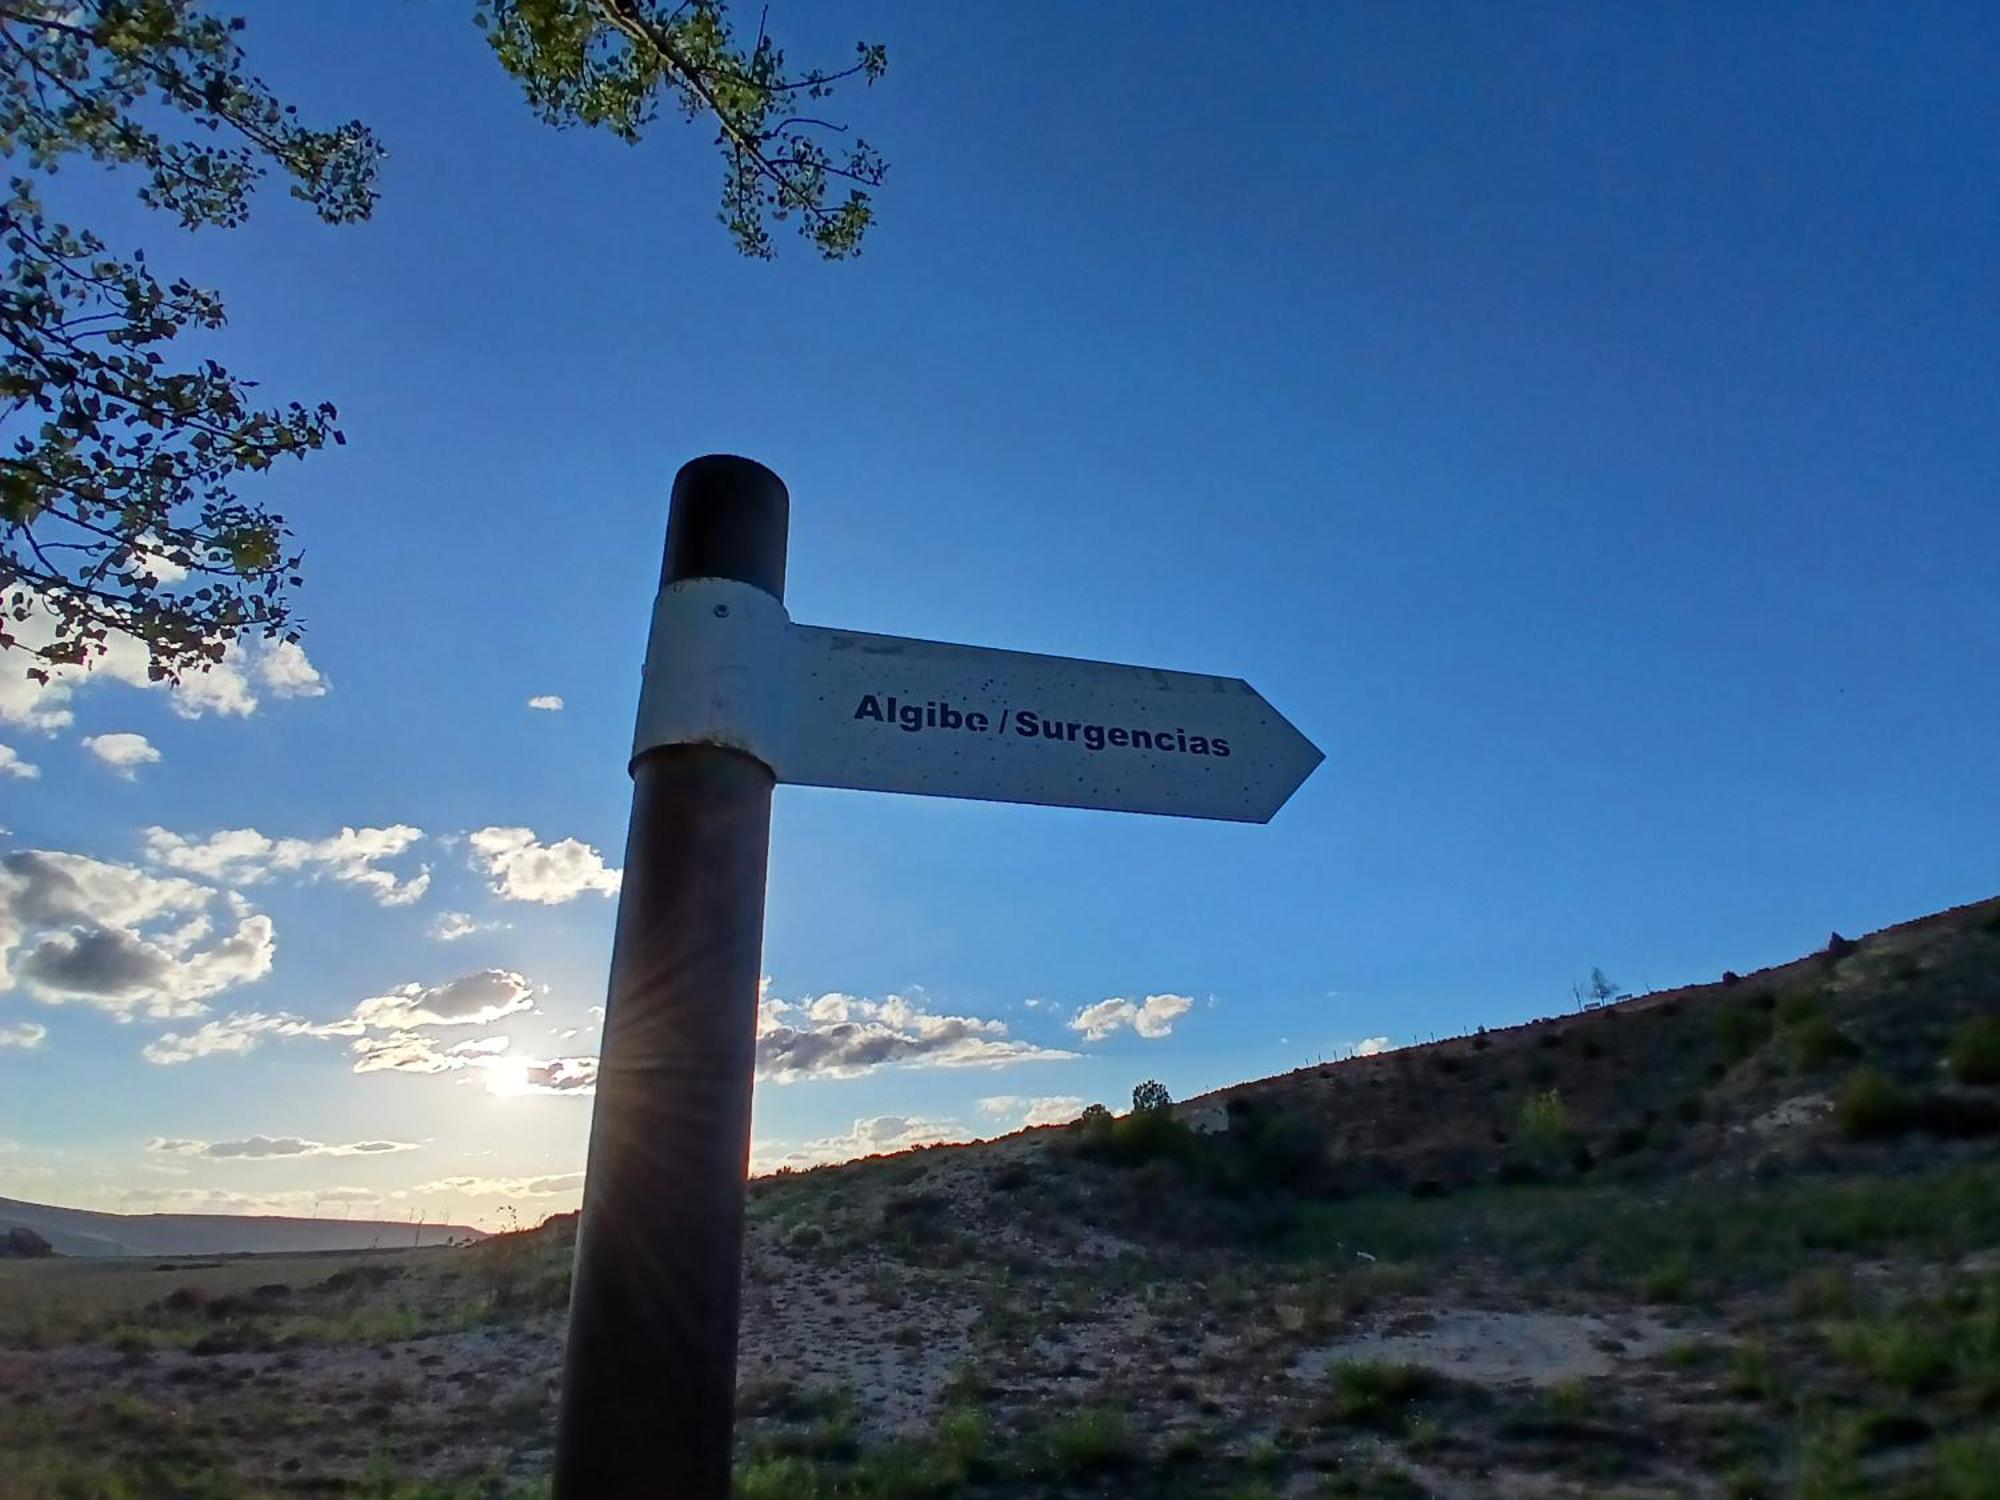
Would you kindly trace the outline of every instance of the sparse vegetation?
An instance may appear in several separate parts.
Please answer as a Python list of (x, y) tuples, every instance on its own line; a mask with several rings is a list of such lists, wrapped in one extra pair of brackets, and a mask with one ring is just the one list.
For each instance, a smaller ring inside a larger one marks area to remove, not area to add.
[(1861, 1141), (1885, 1138), (1908, 1128), (1912, 1118), (1912, 1104), (1909, 1093), (1877, 1068), (1865, 1066), (1850, 1072), (1834, 1099), (1834, 1121), (1841, 1134), (1851, 1140)]
[(1442, 1381), (1428, 1369), (1411, 1363), (1338, 1361), (1328, 1369), (1327, 1418), (1333, 1422), (1380, 1428), (1400, 1428), (1410, 1415), (1415, 1403), (1439, 1389)]
[[(1431, 1482), (1582, 1494), (1866, 1495), (1898, 1500), (1991, 1500), (2000, 1394), (2000, 1171), (1990, 1094), (1957, 1063), (2000, 959), (1979, 913), (1936, 941), (1861, 946), (1836, 970), (1823, 955), (1793, 971), (1261, 1082), (1189, 1108), (1141, 1086), (1131, 1109), (981, 1147), (943, 1147), (759, 1181), (750, 1195), (737, 1493), (756, 1500), (942, 1500), (1423, 1495)], [(573, 1220), (454, 1251), (108, 1267), (54, 1260), (0, 1263), (0, 1339), (42, 1373), (32, 1402), (0, 1400), (0, 1491), (12, 1496), (233, 1496), (295, 1491), (414, 1497), (534, 1495), (545, 1463)], [(1525, 1392), (1513, 1382), (1558, 1346), (1582, 1373)]]
[(1836, 1062), (1858, 1056), (1860, 1049), (1838, 1025), (1826, 1016), (1815, 1013), (1786, 1028), (1786, 1038), (1790, 1048), (1794, 1066), (1801, 1072), (1816, 1072)]
[(1569, 1112), (1558, 1089), (1552, 1088), (1528, 1095), (1523, 1101), (1516, 1117), (1516, 1139), (1522, 1151), (1538, 1163), (1550, 1163), (1561, 1157), (1571, 1148), (1573, 1133)]
[(1084, 1479), (1126, 1468), (1135, 1460), (1135, 1447), (1122, 1413), (1106, 1407), (1090, 1407), (1053, 1420), (1041, 1435), (1041, 1452), (1051, 1476), (1062, 1479)]
[(1946, 1056), (1951, 1077), (1960, 1084), (1968, 1086), (2000, 1086), (2000, 1016), (1984, 1015), (1967, 1019), (1954, 1034)]
[(1769, 1010), (1754, 1003), (1734, 1002), (1721, 1004), (1717, 1009), (1714, 1027), (1717, 1054), (1725, 1066), (1740, 1062), (1756, 1053), (1769, 1039), (1773, 1031), (1773, 1019)]

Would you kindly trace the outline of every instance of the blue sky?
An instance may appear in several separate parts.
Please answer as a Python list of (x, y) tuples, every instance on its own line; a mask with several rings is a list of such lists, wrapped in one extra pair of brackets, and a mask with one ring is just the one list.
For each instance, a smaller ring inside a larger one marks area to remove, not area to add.
[[(743, 451), (773, 466), (793, 491), (791, 613), (807, 622), (1246, 676), (1328, 752), (1325, 765), (1268, 828), (787, 788), (777, 797), (766, 957), (776, 1018), (898, 1036), (902, 1064), (759, 1086), (760, 1158), (838, 1154), (842, 1142), (1006, 1129), (1034, 1099), (1119, 1101), (1145, 1076), (1183, 1096), (1385, 1038), (1396, 1044), (1552, 1012), (1594, 963), (1634, 990), (1744, 969), (2000, 888), (2000, 601), (1999, 173), (2000, 25), (1988, 7), (1279, 7), (1145, 6), (1111, 29), (1077, 6), (774, 5), (771, 23), (800, 61), (883, 40), (890, 76), (841, 107), (892, 163), (864, 256), (829, 266), (786, 238), (773, 265), (737, 259), (713, 216), (718, 173), (707, 131), (665, 123), (638, 149), (535, 123), (456, 4), (282, 5), (243, 5), (260, 71), (316, 119), (365, 118), (391, 148), (374, 222), (335, 231), (272, 192), (241, 231), (184, 236), (95, 172), (65, 172), (61, 207), (228, 297), (227, 360), (276, 396), (334, 399), (350, 442), (261, 484), (306, 545), (309, 663), (240, 662), (252, 713), (218, 713), (101, 676), (35, 708), (17, 688), (0, 739), (40, 775), (0, 777), (6, 843), (137, 871), (88, 921), (125, 922), (150, 890), (149, 939), (204, 911), (214, 932), (178, 941), (179, 1006), (0, 989), (0, 1061), (0, 1193), (108, 1207), (273, 1206), (465, 1219), (570, 1206), (588, 1117), (585, 1091), (526, 1091), (518, 1064), (593, 1054), (620, 848), (636, 682), (672, 471), (701, 451)], [(375, 999), (364, 1045), (415, 1036), (414, 1066), (357, 1073), (350, 1028)], [(421, 830), (373, 865), (326, 844), (344, 828)], [(159, 753), (124, 780), (82, 741), (138, 733)], [(384, 1152), (201, 1151), (262, 1136)], [(235, 1050), (148, 1062), (210, 1022)], [(273, 842), (230, 864), (208, 840), (247, 828)], [(499, 1011), (485, 1022), (412, 1023), (424, 1004)], [(237, 980), (227, 954), (185, 972), (253, 917)], [(449, 943), (427, 935), (447, 911), (480, 928)], [(440, 1055), (497, 1036), (508, 1052)]]

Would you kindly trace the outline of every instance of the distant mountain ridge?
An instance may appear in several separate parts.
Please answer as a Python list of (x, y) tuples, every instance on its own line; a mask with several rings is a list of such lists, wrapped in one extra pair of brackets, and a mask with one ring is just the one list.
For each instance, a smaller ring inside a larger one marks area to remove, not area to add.
[(224, 1214), (153, 1213), (131, 1215), (71, 1208), (0, 1198), (0, 1232), (19, 1225), (43, 1235), (59, 1254), (77, 1256), (174, 1256), (396, 1248), (485, 1238), (485, 1232), (467, 1225)]

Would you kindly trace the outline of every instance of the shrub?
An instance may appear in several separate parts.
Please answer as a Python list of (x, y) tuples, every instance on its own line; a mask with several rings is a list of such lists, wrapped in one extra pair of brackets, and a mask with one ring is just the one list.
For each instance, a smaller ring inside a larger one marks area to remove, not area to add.
[(1815, 987), (1791, 991), (1778, 1001), (1776, 1011), (1778, 1021), (1785, 1026), (1795, 1026), (1822, 1014), (1823, 996), (1821, 990)]
[(1135, 1086), (1132, 1093), (1132, 1106), (1134, 1112), (1164, 1111), (1171, 1107), (1171, 1097), (1165, 1086), (1156, 1080), (1147, 1080)]
[(1122, 1414), (1111, 1408), (1086, 1408), (1053, 1422), (1043, 1435), (1046, 1458), (1058, 1477), (1081, 1479), (1125, 1468), (1134, 1460), (1133, 1446)]
[(1837, 1061), (1853, 1058), (1859, 1054), (1860, 1048), (1837, 1024), (1823, 1015), (1813, 1015), (1787, 1028), (1787, 1037), (1796, 1066), (1802, 1071), (1817, 1071)]
[(1791, 1493), (1799, 1500), (1862, 1500), (1872, 1492), (1861, 1470), (1859, 1435), (1853, 1424), (1822, 1419), (1800, 1438), (1796, 1480)]
[(1753, 1005), (1732, 1003), (1721, 1007), (1716, 1013), (1714, 1028), (1716, 1047), (1722, 1061), (1732, 1065), (1752, 1055), (1769, 1039), (1772, 1029), (1770, 1015)]
[(1440, 1381), (1433, 1372), (1416, 1364), (1339, 1361), (1328, 1368), (1330, 1392), (1327, 1410), (1331, 1420), (1345, 1424), (1383, 1428), (1399, 1427), (1414, 1402), (1436, 1391)]
[(1945, 1440), (1937, 1448), (1939, 1500), (1996, 1500), (2000, 1495), (2000, 1427), (1990, 1427), (1984, 1431)]
[(1826, 1267), (1803, 1274), (1794, 1281), (1789, 1294), (1794, 1317), (1803, 1320), (1831, 1317), (1852, 1317), (1859, 1305), (1859, 1296), (1852, 1276), (1840, 1268)]
[(1953, 1345), (1942, 1333), (1910, 1318), (1892, 1318), (1872, 1322), (1835, 1324), (1825, 1332), (1831, 1353), (1874, 1378), (1903, 1391), (1913, 1393), (1934, 1389), (1946, 1379), (1953, 1365)]
[(1158, 1159), (1178, 1157), (1188, 1154), (1199, 1139), (1193, 1131), (1165, 1108), (1137, 1109), (1114, 1123), (1111, 1138), (1112, 1155), (1129, 1165)]
[(1748, 1340), (1738, 1345), (1732, 1357), (1725, 1388), (1731, 1396), (1746, 1400), (1762, 1400), (1778, 1397), (1782, 1391), (1782, 1380), (1768, 1344), (1758, 1340)]
[(1006, 1164), (994, 1170), (989, 1176), (989, 1185), (995, 1192), (1006, 1193), (1016, 1192), (1030, 1185), (1034, 1180), (1034, 1170), (1029, 1164), (1016, 1162)]
[(1968, 1086), (2000, 1085), (2000, 1016), (1983, 1016), (1968, 1020), (1956, 1032), (1947, 1051), (1947, 1064), (1953, 1080)]
[(1168, 1108), (1135, 1108), (1130, 1114), (1114, 1118), (1107, 1113), (1095, 1118), (1087, 1116), (1074, 1149), (1080, 1156), (1105, 1158), (1129, 1167), (1152, 1162), (1190, 1158), (1198, 1149), (1202, 1138)]
[(1904, 1090), (1879, 1070), (1872, 1067), (1861, 1067), (1850, 1074), (1835, 1095), (1833, 1116), (1836, 1127), (1843, 1136), (1852, 1140), (1880, 1139), (1900, 1133), (1910, 1122), (1912, 1110), (1910, 1099)]
[(1681, 1254), (1659, 1262), (1642, 1275), (1639, 1286), (1640, 1294), (1645, 1301), (1656, 1303), (1675, 1303), (1685, 1301), (1692, 1291), (1692, 1266), (1688, 1256)]
[(940, 1452), (961, 1474), (975, 1463), (984, 1451), (987, 1441), (987, 1426), (984, 1416), (976, 1407), (960, 1404), (947, 1409), (938, 1419), (935, 1431), (936, 1444)]
[(808, 1500), (821, 1493), (815, 1468), (802, 1458), (787, 1456), (755, 1459), (738, 1471), (735, 1477), (734, 1493), (738, 1500)]
[(1568, 1110), (1558, 1089), (1551, 1088), (1527, 1096), (1521, 1104), (1517, 1120), (1516, 1136), (1523, 1149), (1532, 1156), (1545, 1159), (1554, 1158), (1564, 1153), (1570, 1141), (1571, 1128)]
[(1302, 1115), (1286, 1110), (1259, 1110), (1233, 1123), (1227, 1142), (1241, 1155), (1252, 1186), (1295, 1187), (1308, 1180), (1323, 1163), (1326, 1153), (1325, 1139), (1317, 1123)]

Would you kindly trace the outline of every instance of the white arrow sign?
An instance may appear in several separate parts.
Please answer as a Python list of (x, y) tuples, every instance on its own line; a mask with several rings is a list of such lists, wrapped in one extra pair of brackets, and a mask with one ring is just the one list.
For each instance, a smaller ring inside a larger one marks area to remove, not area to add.
[(668, 744), (721, 744), (756, 755), (785, 783), (1267, 823), (1324, 756), (1244, 680), (796, 625), (772, 596), (744, 584), (703, 578), (669, 586), (657, 602), (634, 752)]

